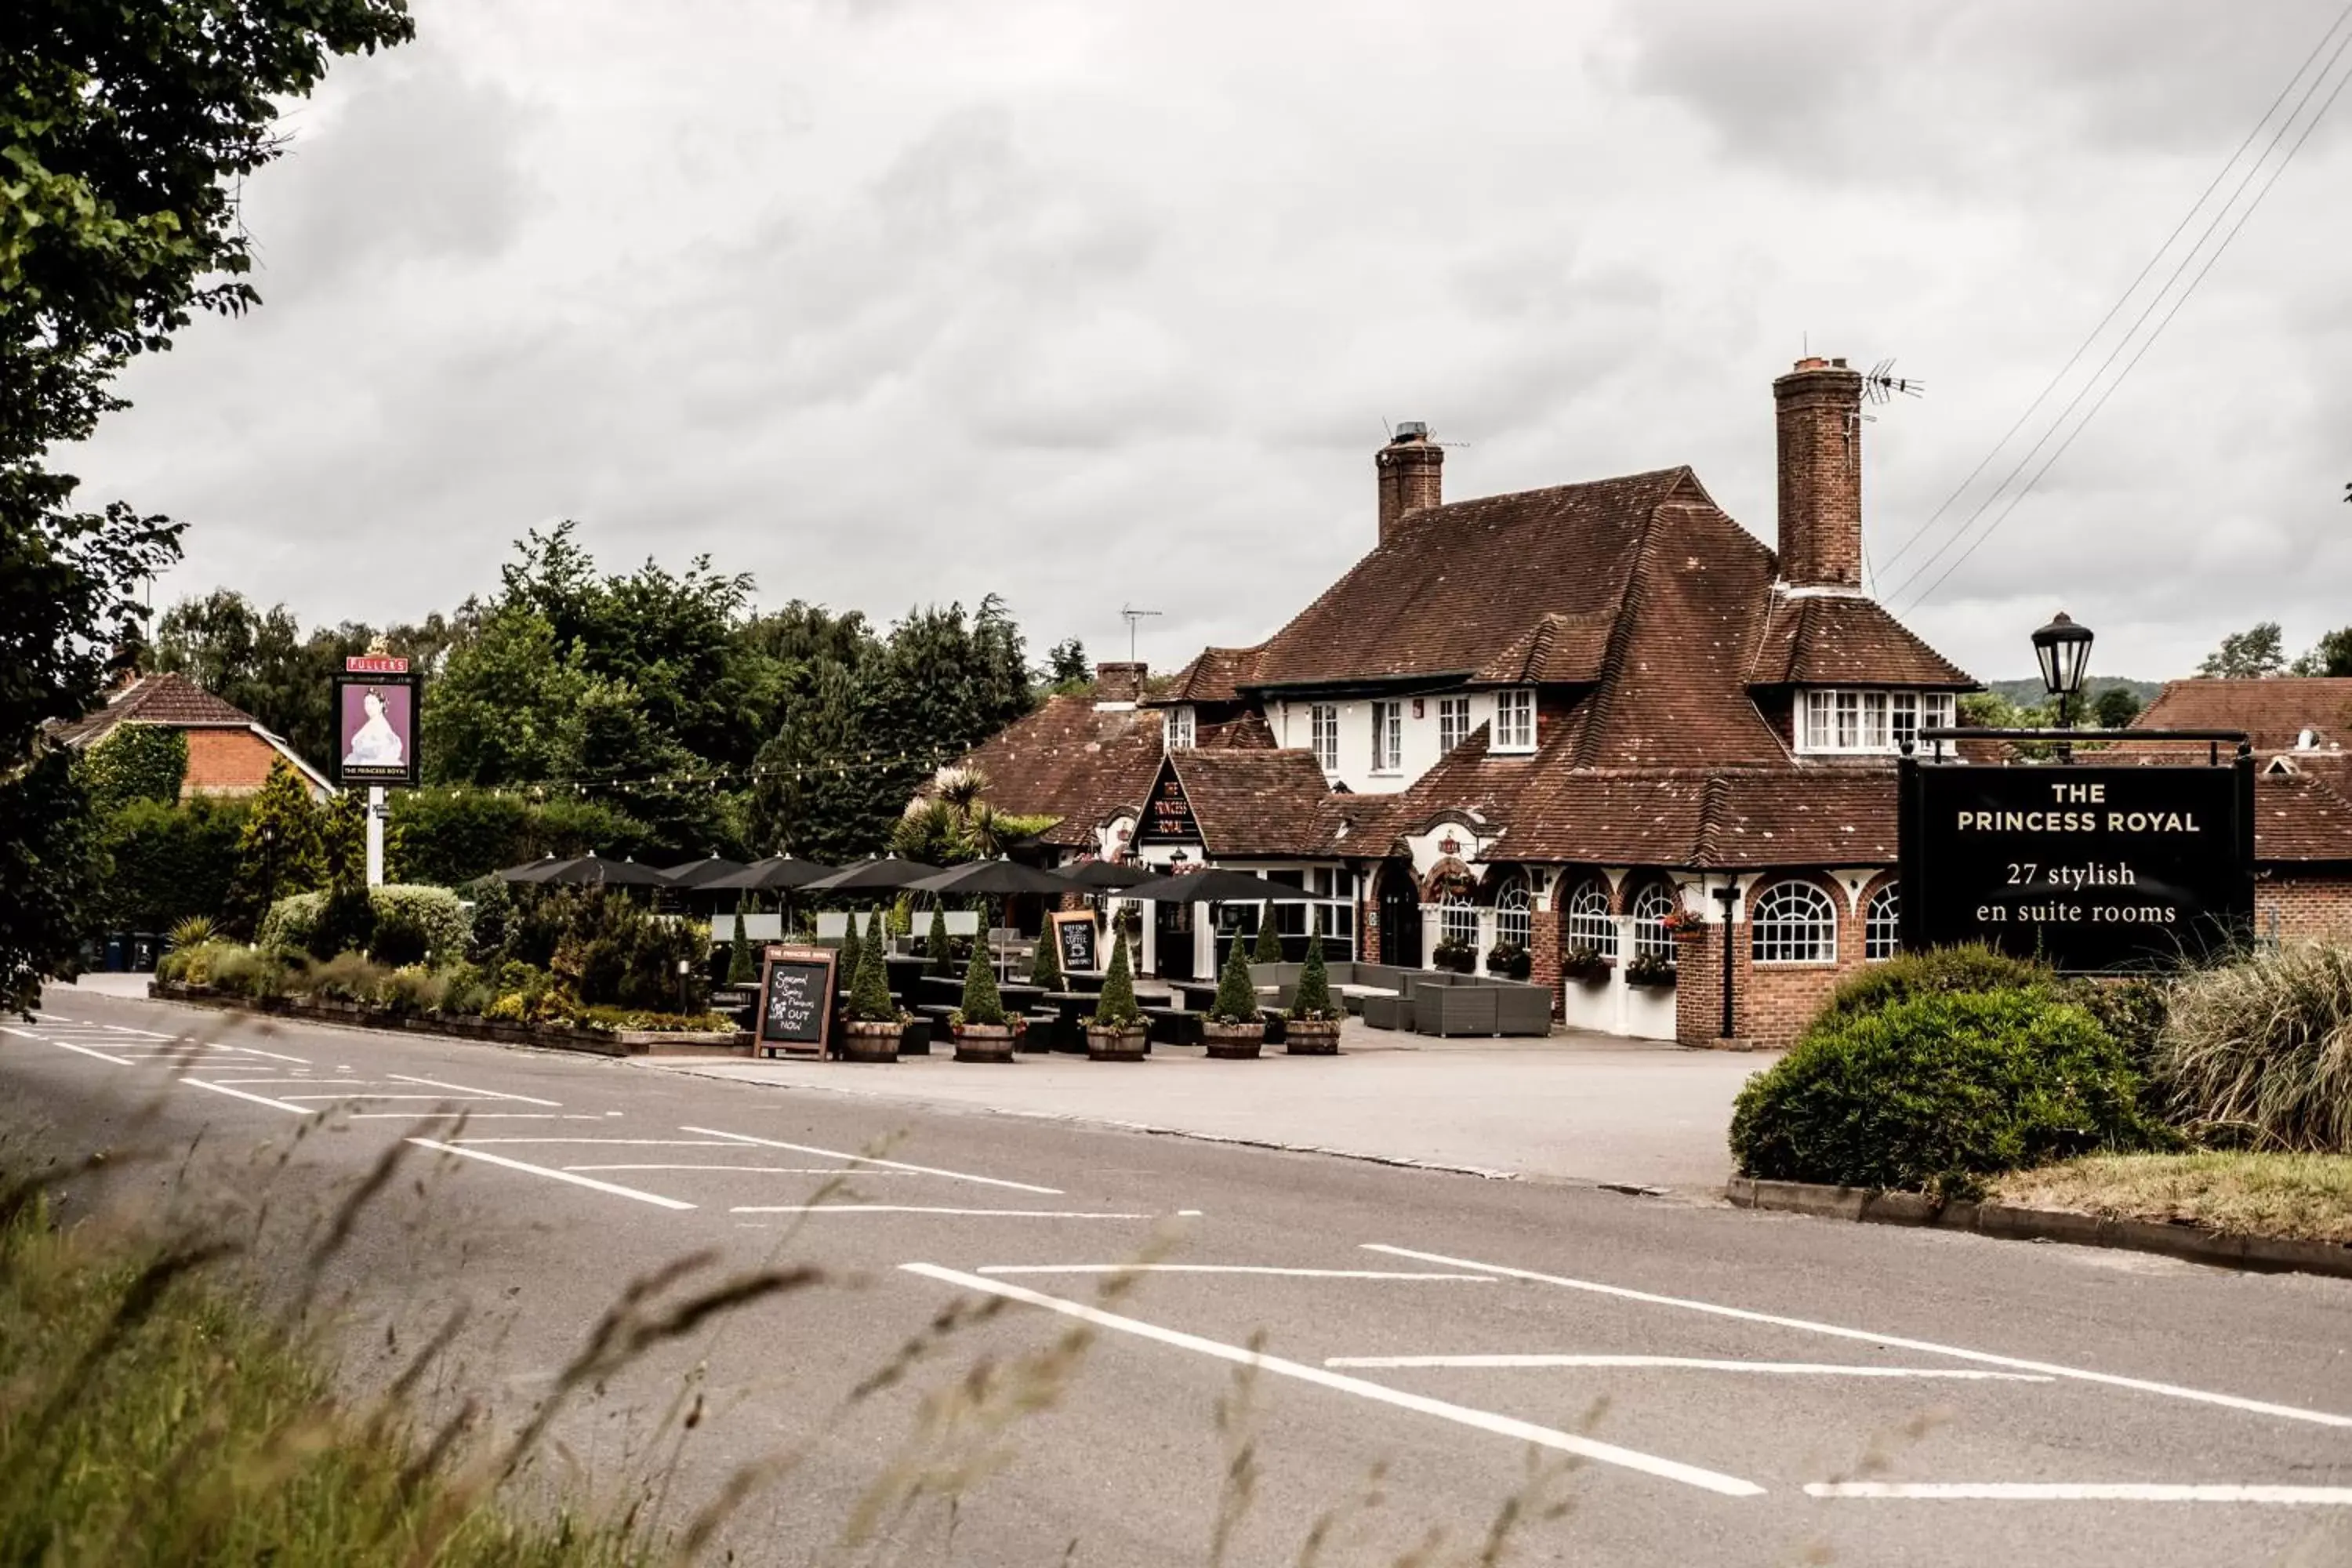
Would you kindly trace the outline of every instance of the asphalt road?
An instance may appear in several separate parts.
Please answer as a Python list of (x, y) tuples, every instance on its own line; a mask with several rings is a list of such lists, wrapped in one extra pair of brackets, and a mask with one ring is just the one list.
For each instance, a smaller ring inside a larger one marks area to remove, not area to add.
[[(393, 1149), (404, 1156), (320, 1273), (355, 1387), (388, 1378), (462, 1302), (470, 1312), (425, 1388), (437, 1413), (477, 1400), (508, 1426), (526, 1418), (624, 1289), (685, 1255), (710, 1255), (659, 1300), (761, 1268), (812, 1266), (823, 1279), (715, 1319), (566, 1400), (541, 1474), (615, 1500), (641, 1485), (677, 1524), (746, 1468), (782, 1459), (714, 1544), (746, 1563), (1391, 1563), (1440, 1532), (1435, 1562), (1471, 1562), (1517, 1499), (1511, 1562), (1610, 1563), (2295, 1564), (2352, 1561), (2352, 1283), (2219, 1272), (2131, 1255), (1776, 1216), (1564, 1184), (1495, 1181), (999, 1116), (927, 1110), (464, 1042), (244, 1021), (58, 989), (50, 1014), (0, 1032), (0, 1162), (117, 1149), (104, 1172), (68, 1181), (66, 1215), (141, 1198), (248, 1231), (277, 1304), (303, 1289), (310, 1254), (342, 1196)], [(1148, 1109), (1153, 1066), (1126, 1071)], [(691, 1433), (664, 1419), (702, 1399)]]

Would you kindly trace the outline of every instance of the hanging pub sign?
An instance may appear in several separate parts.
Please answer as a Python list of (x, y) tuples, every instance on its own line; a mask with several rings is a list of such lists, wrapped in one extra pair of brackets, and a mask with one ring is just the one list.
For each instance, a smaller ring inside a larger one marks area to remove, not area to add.
[(418, 749), (419, 689), (407, 658), (369, 654), (346, 658), (344, 673), (333, 679), (332, 710), (336, 718), (336, 778), (338, 784), (417, 787), (421, 781)]
[(1198, 845), (1203, 843), (1192, 808), (1171, 763), (1163, 763), (1146, 804), (1135, 840), (1140, 846)]
[(755, 1054), (763, 1057), (825, 1054), (834, 1010), (837, 954), (830, 948), (776, 945), (765, 949), (755, 1024)]
[(2250, 758), (2221, 765), (1970, 765), (1904, 760), (1900, 766), (1901, 939), (1907, 949), (1979, 942), (2074, 973), (2119, 973), (2210, 955), (2251, 932), (2253, 911), (2253, 767)]

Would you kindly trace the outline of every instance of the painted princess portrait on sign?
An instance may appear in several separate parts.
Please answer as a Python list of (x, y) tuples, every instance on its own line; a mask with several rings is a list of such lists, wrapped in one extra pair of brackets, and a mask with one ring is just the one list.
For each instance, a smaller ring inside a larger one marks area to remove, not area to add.
[(404, 781), (414, 773), (414, 708), (412, 689), (403, 681), (342, 683), (338, 695), (341, 774), (352, 780)]

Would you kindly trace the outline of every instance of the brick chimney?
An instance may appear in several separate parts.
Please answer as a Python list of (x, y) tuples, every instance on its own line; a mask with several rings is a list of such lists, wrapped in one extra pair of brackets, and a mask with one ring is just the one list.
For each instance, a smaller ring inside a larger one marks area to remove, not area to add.
[(1137, 705), (1143, 694), (1148, 674), (1148, 665), (1144, 661), (1097, 662), (1095, 672), (1094, 705), (1097, 710), (1131, 709)]
[(1773, 383), (1778, 425), (1779, 567), (1780, 581), (1791, 586), (1862, 585), (1861, 443), (1862, 376), (1842, 359), (1806, 357)]
[(1379, 489), (1379, 539), (1385, 542), (1397, 522), (1411, 512), (1443, 504), (1442, 469), (1444, 449), (1431, 440), (1426, 424), (1418, 421), (1401, 422), (1390, 442), (1375, 454)]

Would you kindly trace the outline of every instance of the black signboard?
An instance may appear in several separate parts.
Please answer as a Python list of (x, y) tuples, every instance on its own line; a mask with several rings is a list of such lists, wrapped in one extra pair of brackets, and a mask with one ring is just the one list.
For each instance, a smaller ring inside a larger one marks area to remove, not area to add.
[(833, 950), (814, 947), (771, 946), (765, 952), (756, 1026), (757, 1054), (771, 1056), (787, 1053), (824, 1055), (827, 1047), (834, 1009), (837, 954)]
[(1904, 944), (1910, 949), (1979, 942), (2017, 956), (2042, 958), (2066, 973), (2118, 973), (2211, 953), (2251, 931), (2253, 909), (2253, 764), (2156, 766), (1938, 764), (1906, 760), (1900, 769), (1901, 925)]
[(1198, 845), (1202, 842), (1193, 811), (1172, 765), (1164, 763), (1147, 801), (1135, 841), (1142, 845)]
[(1066, 973), (1072, 971), (1091, 973), (1101, 969), (1097, 928), (1095, 916), (1089, 911), (1065, 911), (1053, 914), (1050, 918), (1052, 941), (1055, 942), (1060, 966)]

